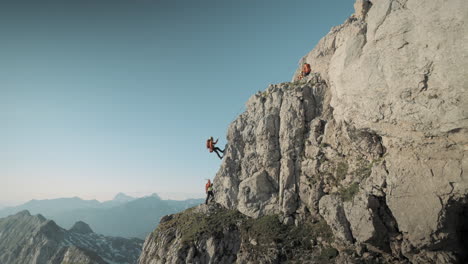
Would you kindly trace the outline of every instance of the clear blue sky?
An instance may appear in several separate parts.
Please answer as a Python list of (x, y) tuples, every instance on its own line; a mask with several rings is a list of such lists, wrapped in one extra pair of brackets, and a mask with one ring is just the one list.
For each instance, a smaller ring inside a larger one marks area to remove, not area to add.
[(273, 83), (289, 81), (300, 59), (334, 26), (340, 24), (353, 13), (353, 0), (267, 0), (198, 0), (56, 0), (34, 1), (0, 1), (0, 205), (17, 203), (32, 199), (79, 196), (85, 198), (109, 199), (118, 192), (134, 193), (165, 192), (203, 193), (204, 179), (213, 178), (221, 161), (205, 149), (206, 137), (220, 137), (221, 146), (226, 143), (225, 137), (228, 126), (244, 108), (244, 104), (251, 95)]

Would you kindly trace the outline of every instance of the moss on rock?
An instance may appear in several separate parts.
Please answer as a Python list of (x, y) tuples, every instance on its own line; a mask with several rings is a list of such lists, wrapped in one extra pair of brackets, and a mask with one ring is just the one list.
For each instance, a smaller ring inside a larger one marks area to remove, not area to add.
[(354, 197), (359, 191), (359, 183), (355, 182), (353, 183), (347, 187), (343, 187), (339, 189), (340, 197), (341, 197), (343, 201), (351, 201)]

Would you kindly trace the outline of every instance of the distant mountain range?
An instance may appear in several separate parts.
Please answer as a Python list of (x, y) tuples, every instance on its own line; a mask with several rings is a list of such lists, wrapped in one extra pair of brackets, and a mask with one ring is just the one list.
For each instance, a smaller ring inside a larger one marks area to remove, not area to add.
[(119, 192), (112, 201), (100, 202), (96, 200), (84, 200), (77, 197), (45, 200), (32, 200), (22, 205), (14, 207), (8, 207), (0, 210), (0, 217), (4, 217), (15, 214), (26, 209), (33, 214), (40, 214), (55, 221), (59, 225), (65, 228), (70, 228), (78, 221), (83, 221), (89, 224), (93, 230), (97, 233), (110, 236), (117, 236), (130, 238), (135, 237), (143, 239), (150, 233), (159, 222), (160, 218), (165, 215), (176, 213), (203, 202), (203, 199), (192, 199), (181, 201), (167, 200), (163, 200), (156, 194), (141, 198), (135, 198)]
[(41, 215), (32, 215), (27, 211), (22, 211), (14, 215), (4, 218), (0, 218), (0, 263), (11, 264), (38, 263), (59, 264), (71, 263), (90, 264), (113, 264), (136, 263), (141, 252), (143, 240), (135, 238), (129, 239), (114, 237), (108, 237), (101, 235), (95, 234), (87, 224), (81, 221), (76, 223), (71, 229), (67, 230), (60, 227), (53, 220), (48, 220)]

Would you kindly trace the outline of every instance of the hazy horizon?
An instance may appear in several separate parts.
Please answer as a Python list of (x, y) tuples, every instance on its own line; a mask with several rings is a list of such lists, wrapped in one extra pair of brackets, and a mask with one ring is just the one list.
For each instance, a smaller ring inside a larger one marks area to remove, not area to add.
[(147, 192), (143, 193), (139, 192), (131, 192), (127, 193), (123, 192), (119, 192), (115, 194), (111, 197), (104, 197), (100, 198), (92, 197), (68, 196), (47, 197), (37, 198), (33, 198), (8, 204), (4, 203), (0, 204), (0, 209), (8, 207), (13, 207), (18, 206), (33, 200), (49, 200), (66, 198), (78, 198), (89, 201), (92, 200), (96, 200), (100, 202), (112, 201), (115, 197), (117, 195), (121, 193), (136, 199), (147, 197), (157, 194), (162, 200), (173, 200), (180, 201), (192, 199), (197, 199), (204, 198), (205, 194), (204, 192), (196, 193), (188, 193), (166, 192), (163, 191), (161, 192), (154, 191), (156, 192)]
[(36, 1), (23, 0), (0, 3), (0, 57), (0, 123), (4, 129), (0, 129), (0, 206), (20, 204), (33, 199), (48, 199), (77, 196), (84, 199), (109, 200), (117, 193), (204, 193), (205, 178), (213, 179), (222, 161), (205, 149), (205, 141), (210, 135), (220, 140), (219, 146), (224, 149), (226, 132), (230, 123), (242, 112), (249, 97), (273, 83), (290, 81), (299, 61), (332, 27), (340, 24), (353, 13), (352, 1), (345, 5), (340, 1), (226, 1), (204, 0), (200, 1), (104, 0), (63, 1), (55, 0)]

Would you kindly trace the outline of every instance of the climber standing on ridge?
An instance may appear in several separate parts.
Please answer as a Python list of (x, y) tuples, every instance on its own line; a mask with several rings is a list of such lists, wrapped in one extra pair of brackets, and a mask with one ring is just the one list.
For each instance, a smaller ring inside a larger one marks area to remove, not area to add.
[(224, 153), (224, 150), (222, 150), (214, 146), (217, 144), (218, 140), (218, 139), (215, 141), (213, 141), (213, 137), (210, 137), (207, 141), (207, 145), (205, 146), (209, 149), (210, 153), (215, 152), (221, 160), (223, 158), (219, 153), (219, 152)]
[(207, 196), (205, 203), (207, 206), (208, 202), (208, 201), (211, 195), (211, 200), (215, 199), (214, 198), (213, 189), (213, 185), (209, 179), (208, 180), (208, 181), (205, 186), (205, 189)]

